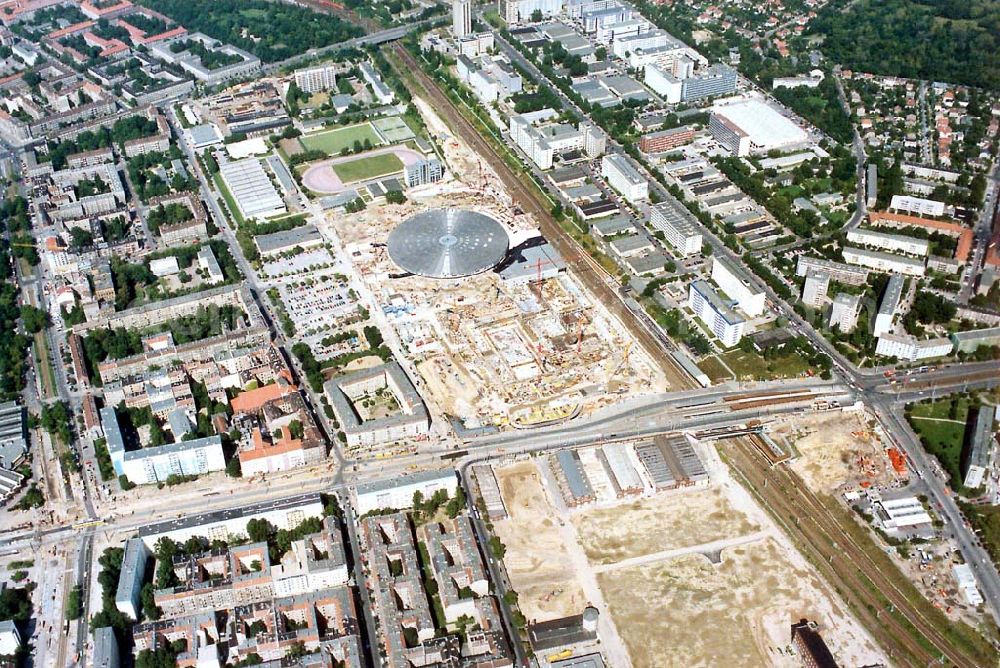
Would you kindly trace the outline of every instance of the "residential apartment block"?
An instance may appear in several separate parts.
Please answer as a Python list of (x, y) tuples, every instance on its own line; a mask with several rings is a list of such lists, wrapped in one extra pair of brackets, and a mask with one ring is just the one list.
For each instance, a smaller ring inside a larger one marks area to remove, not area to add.
[(651, 207), (650, 212), (650, 224), (657, 230), (663, 232), (666, 241), (683, 256), (687, 257), (700, 252), (702, 248), (702, 235), (697, 221), (686, 208), (672, 197)]
[(926, 340), (920, 340), (909, 334), (898, 334), (886, 333), (879, 337), (876, 349), (876, 354), (888, 357), (894, 357), (901, 360), (910, 362), (944, 356), (950, 354), (953, 349), (953, 343), (947, 338), (938, 338)]
[(736, 301), (740, 309), (748, 316), (752, 318), (758, 317), (764, 312), (766, 300), (766, 293), (753, 285), (750, 279), (742, 269), (724, 257), (715, 256), (712, 260), (711, 278), (727, 296)]
[(745, 320), (720, 298), (708, 282), (702, 280), (691, 282), (689, 289), (688, 306), (708, 327), (722, 342), (727, 348), (738, 344), (743, 335), (745, 327)]
[(601, 174), (608, 182), (610, 186), (620, 193), (628, 201), (632, 204), (649, 198), (649, 182), (641, 175), (629, 157), (622, 154), (605, 155), (601, 162), (602, 169)]

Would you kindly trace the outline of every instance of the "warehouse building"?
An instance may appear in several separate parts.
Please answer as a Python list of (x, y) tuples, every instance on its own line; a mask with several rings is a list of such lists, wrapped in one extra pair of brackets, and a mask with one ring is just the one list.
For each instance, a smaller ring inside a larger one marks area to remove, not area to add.
[(720, 101), (713, 106), (709, 127), (712, 136), (735, 155), (764, 154), (772, 150), (797, 148), (808, 144), (808, 134), (795, 123), (764, 102), (756, 99), (748, 99), (734, 102)]
[(918, 498), (913, 496), (893, 500), (879, 499), (873, 503), (874, 514), (885, 529), (890, 530), (910, 528), (931, 523), (932, 519)]
[(575, 450), (561, 450), (556, 453), (555, 458), (557, 465), (557, 478), (560, 482), (560, 486), (562, 490), (564, 499), (569, 506), (579, 506), (596, 500), (596, 494), (585, 472), (579, 453)]
[(28, 441), (27, 422), (25, 409), (17, 402), (11, 401), (0, 404), (0, 468), (9, 470), (17, 467), (26, 454), (28, 447)]
[(246, 219), (264, 219), (286, 213), (287, 207), (258, 159), (254, 158), (247, 158), (242, 160), (220, 163), (220, 172), (224, 183), (230, 192), (241, 215)]
[(488, 518), (492, 521), (506, 519), (508, 515), (493, 468), (490, 464), (479, 464), (472, 467), (473, 475), (477, 483), (480, 495), (486, 508)]
[(653, 489), (658, 491), (684, 486), (696, 486), (707, 485), (709, 480), (707, 471), (688, 439), (682, 434), (655, 436), (652, 441), (643, 442), (635, 445), (634, 451), (646, 474)]
[(289, 252), (297, 248), (307, 250), (323, 246), (324, 240), (318, 229), (314, 225), (308, 224), (288, 230), (255, 236), (254, 241), (261, 256), (267, 258)]

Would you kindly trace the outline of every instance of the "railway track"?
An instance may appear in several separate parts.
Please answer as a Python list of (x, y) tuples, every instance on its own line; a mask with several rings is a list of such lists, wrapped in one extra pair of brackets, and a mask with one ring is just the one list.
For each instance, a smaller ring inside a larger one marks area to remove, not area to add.
[(429, 102), (450, 127), (478, 154), (482, 156), (503, 182), (512, 199), (525, 211), (539, 221), (541, 232), (563, 257), (572, 271), (601, 303), (622, 323), (662, 370), (673, 390), (695, 388), (696, 384), (674, 361), (662, 343), (638, 322), (611, 285), (617, 283), (552, 217), (547, 203), (542, 200), (535, 188), (524, 183), (511, 169), (495, 149), (460, 111), (452, 101), (423, 70), (413, 56), (400, 43), (390, 47), (394, 54), (408, 70), (399, 72), (403, 79), (419, 89), (411, 91)]
[(753, 494), (758, 498), (827, 580), (848, 603), (859, 620), (888, 652), (895, 664), (925, 667), (931, 663), (946, 662), (951, 665), (971, 668), (990, 664), (991, 657), (977, 651), (960, 649), (940, 631), (941, 626), (950, 624), (940, 612), (915, 604), (884, 572), (897, 569), (894, 564), (878, 563), (871, 555), (871, 547), (865, 548), (843, 527), (842, 520), (787, 467), (772, 467), (763, 454), (744, 439), (731, 441), (724, 451)]

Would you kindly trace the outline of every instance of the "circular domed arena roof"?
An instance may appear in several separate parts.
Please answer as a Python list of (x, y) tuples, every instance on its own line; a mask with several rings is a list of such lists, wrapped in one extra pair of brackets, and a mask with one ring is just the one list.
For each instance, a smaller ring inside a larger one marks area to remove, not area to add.
[(498, 221), (482, 213), (454, 208), (428, 210), (415, 214), (398, 225), (390, 234), (388, 240), (388, 252), (394, 263), (407, 272), (433, 278), (454, 278), (477, 274), (493, 268), (504, 259), (509, 247), (509, 238), (505, 229)]

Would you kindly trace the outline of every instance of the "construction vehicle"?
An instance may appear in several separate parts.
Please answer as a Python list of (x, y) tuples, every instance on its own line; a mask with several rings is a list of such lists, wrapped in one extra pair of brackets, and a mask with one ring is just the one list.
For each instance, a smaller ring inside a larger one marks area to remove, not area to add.
[(567, 649), (560, 652), (550, 655), (546, 657), (549, 662), (552, 662), (562, 660), (569, 658), (573, 656), (573, 650)]

